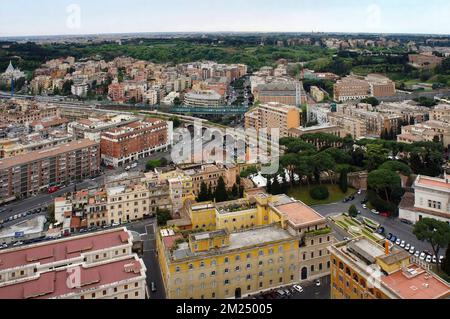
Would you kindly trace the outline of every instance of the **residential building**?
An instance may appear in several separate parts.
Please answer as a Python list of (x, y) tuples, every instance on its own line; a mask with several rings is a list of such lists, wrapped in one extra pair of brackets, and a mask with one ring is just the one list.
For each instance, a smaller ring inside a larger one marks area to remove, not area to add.
[(433, 120), (413, 125), (405, 126), (402, 127), (402, 134), (397, 136), (397, 141), (404, 143), (411, 143), (425, 141), (434, 141), (437, 139), (441, 142), (447, 147), (450, 143), (450, 123), (446, 123)]
[(256, 87), (254, 91), (254, 95), (255, 101), (259, 101), (263, 104), (274, 102), (276, 103), (294, 106), (299, 106), (306, 102), (306, 97), (303, 86), (302, 82), (296, 81), (277, 81), (271, 83), (261, 84)]
[(0, 160), (0, 198), (7, 201), (13, 199), (27, 197), (47, 189), (52, 186), (61, 185), (66, 185), (72, 182), (94, 176), (98, 174), (100, 167), (100, 149), (99, 144), (88, 139), (70, 142), (64, 145), (59, 145), (53, 148), (36, 151), (10, 158)]
[(193, 91), (189, 92), (184, 95), (184, 103), (186, 106), (201, 107), (220, 107), (223, 103), (223, 96), (215, 91), (211, 90), (203, 90), (199, 91)]
[(312, 98), (317, 102), (322, 102), (325, 98), (325, 93), (323, 90), (316, 86), (311, 86), (310, 91)]
[(395, 248), (391, 251), (389, 242), (385, 244), (386, 248), (363, 237), (360, 237), (332, 245), (329, 249), (332, 261), (331, 274), (331, 299), (447, 299), (450, 295), (450, 286), (444, 281), (421, 265), (407, 252), (402, 249)]
[(132, 251), (133, 245), (132, 236), (130, 232), (123, 228), (94, 233), (56, 240), (4, 250), (0, 251), (0, 299), (146, 299), (148, 296), (146, 278), (146, 267), (142, 260)]
[(284, 195), (272, 197), (262, 192), (244, 199), (220, 204), (206, 203), (194, 204), (188, 212), (192, 225), (194, 232), (182, 234), (169, 229), (162, 229), (157, 235), (157, 250), (167, 297), (171, 299), (210, 299), (239, 298), (252, 294), (320, 277), (329, 273), (331, 265), (326, 247), (335, 241), (323, 217), (302, 203), (293, 200)]
[(432, 69), (441, 64), (443, 60), (443, 58), (436, 56), (432, 55), (418, 54), (413, 54), (409, 55), (409, 61), (412, 66), (421, 69)]
[(430, 120), (443, 122), (446, 123), (450, 123), (450, 105), (446, 104), (442, 104), (435, 106), (430, 112), (430, 117), (429, 115)]
[(338, 80), (334, 86), (334, 100), (340, 102), (345, 102), (351, 100), (359, 100), (367, 98), (371, 95), (371, 88), (368, 82), (364, 80), (358, 79), (354, 77), (346, 77)]
[(142, 219), (146, 216), (151, 215), (150, 208), (150, 199), (149, 190), (144, 184), (137, 184), (139, 185), (121, 186), (110, 187), (106, 189), (107, 197), (107, 208), (110, 220), (110, 224), (128, 222)]
[(419, 175), (416, 179), (413, 185), (414, 193), (407, 192), (404, 196), (400, 205), (399, 218), (410, 221), (415, 224), (416, 223), (424, 218), (431, 218), (446, 222), (450, 224), (450, 182), (447, 176), (443, 179)]
[(102, 160), (106, 165), (116, 167), (121, 167), (127, 164), (149, 156), (157, 152), (167, 150), (171, 142), (172, 130), (172, 122), (168, 122), (156, 119), (149, 119), (139, 122), (135, 122), (127, 125), (111, 129), (102, 133), (100, 143)]
[(267, 134), (270, 134), (270, 129), (280, 129), (280, 137), (287, 137), (289, 129), (299, 127), (301, 123), (301, 115), (300, 110), (298, 107), (291, 105), (287, 105), (274, 102), (269, 102), (271, 103), (262, 104), (245, 114), (245, 127), (248, 129), (252, 128), (257, 130), (257, 131), (265, 128), (269, 129)]
[(71, 87), (71, 93), (76, 96), (81, 97), (86, 97), (89, 89), (89, 85), (86, 83), (82, 83), (78, 84), (73, 84)]
[(328, 118), (330, 125), (334, 126), (338, 126), (341, 130), (341, 135), (345, 136), (350, 135), (355, 139), (359, 139), (367, 136), (367, 129), (365, 124), (363, 120), (350, 116), (337, 113), (329, 113)]

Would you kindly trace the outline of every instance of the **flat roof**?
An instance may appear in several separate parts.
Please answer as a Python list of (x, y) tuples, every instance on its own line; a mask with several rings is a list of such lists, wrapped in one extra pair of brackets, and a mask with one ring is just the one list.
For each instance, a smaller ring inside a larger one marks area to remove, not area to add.
[[(81, 287), (77, 288), (69, 288), (67, 284), (68, 280), (71, 275), (66, 269), (58, 271), (54, 271), (41, 274), (37, 279), (24, 282), (12, 285), (8, 285), (0, 288), (0, 299), (48, 299), (88, 290), (89, 289), (130, 279), (141, 276), (142, 265), (141, 262), (133, 257), (119, 261), (112, 262), (88, 268), (80, 267), (81, 281)], [(126, 269), (132, 269), (128, 272)]]
[(327, 220), (323, 216), (310, 207), (301, 202), (297, 201), (291, 201), (293, 202), (276, 205), (275, 207), (278, 211), (285, 215), (288, 220), (295, 226), (302, 227), (319, 224), (324, 222)]
[(50, 157), (84, 148), (91, 147), (99, 144), (93, 140), (87, 139), (83, 139), (70, 142), (66, 144), (59, 145), (52, 148), (41, 150), (35, 151), (21, 155), (10, 158), (0, 160), (0, 169), (5, 169), (16, 166), (39, 160)]
[(412, 277), (407, 275), (401, 270), (398, 271), (388, 276), (383, 276), (382, 279), (383, 283), (400, 296), (405, 299), (435, 299), (444, 297), (450, 294), (450, 286), (441, 281), (434, 276), (423, 269), (415, 265), (407, 267), (419, 274)]
[(37, 245), (14, 248), (0, 252), (0, 271), (35, 263), (46, 264), (74, 258), (78, 257), (83, 253), (91, 251), (97, 251), (116, 246), (121, 246), (128, 243), (129, 235), (125, 229), (118, 229), (116, 230), (97, 233), (38, 244)]

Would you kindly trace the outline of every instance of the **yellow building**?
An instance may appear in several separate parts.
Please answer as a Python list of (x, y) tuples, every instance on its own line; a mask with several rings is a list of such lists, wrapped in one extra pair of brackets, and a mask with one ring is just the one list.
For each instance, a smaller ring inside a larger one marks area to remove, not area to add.
[(157, 251), (167, 297), (184, 299), (237, 298), (267, 290), (321, 277), (328, 274), (331, 266), (328, 252), (326, 247), (335, 242), (325, 218), (302, 203), (291, 199), (285, 195), (273, 196), (263, 193), (257, 193), (240, 200), (217, 204), (209, 202), (192, 205), (189, 211), (193, 231), (189, 234), (163, 230), (157, 234)]
[(331, 299), (437, 299), (450, 297), (450, 286), (445, 282), (426, 268), (424, 264), (414, 258), (407, 252), (401, 249), (387, 249), (363, 237), (359, 237), (345, 242), (339, 243), (330, 247), (332, 265), (331, 270)]

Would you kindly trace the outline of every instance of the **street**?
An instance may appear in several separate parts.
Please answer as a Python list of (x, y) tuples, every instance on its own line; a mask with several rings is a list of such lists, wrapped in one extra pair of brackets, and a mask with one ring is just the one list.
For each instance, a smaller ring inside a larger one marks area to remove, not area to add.
[[(416, 250), (425, 251), (431, 251), (431, 247), (428, 243), (419, 241), (413, 233), (413, 226), (403, 223), (397, 218), (388, 218), (373, 214), (369, 209), (363, 209), (361, 202), (366, 198), (366, 194), (364, 191), (361, 195), (357, 195), (354, 201), (346, 203), (340, 202), (328, 205), (314, 206), (313, 208), (318, 212), (325, 217), (341, 214), (348, 211), (351, 205), (355, 205), (358, 210), (362, 212), (361, 216), (369, 218), (381, 224), (385, 229), (385, 235), (391, 233), (407, 243), (415, 247)], [(445, 255), (445, 248), (440, 251), (440, 255)]]
[[(156, 221), (154, 218), (131, 224), (127, 226), (128, 229), (139, 233), (144, 243), (144, 254), (142, 258), (147, 269), (147, 280), (148, 290), (150, 295), (150, 299), (165, 299), (165, 292), (161, 272), (157, 258), (156, 253), (156, 240), (155, 233), (156, 225)], [(156, 292), (151, 292), (151, 285), (152, 281), (156, 287)]]

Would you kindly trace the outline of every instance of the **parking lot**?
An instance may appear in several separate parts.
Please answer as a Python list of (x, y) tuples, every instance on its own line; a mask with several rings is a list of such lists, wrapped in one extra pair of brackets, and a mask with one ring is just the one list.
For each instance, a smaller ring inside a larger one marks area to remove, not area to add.
[[(329, 205), (314, 206), (314, 209), (322, 215), (328, 217), (348, 212), (351, 205), (355, 205), (360, 213), (358, 218), (365, 217), (370, 219), (380, 224), (384, 230), (383, 235), (390, 239), (395, 238), (394, 243), (396, 246), (406, 250), (407, 245), (409, 245), (408, 251), (412, 251), (412, 248), (414, 248), (413, 256), (414, 254), (419, 259), (426, 262), (428, 256), (431, 256), (428, 259), (432, 264), (433, 260), (433, 255), (430, 244), (420, 241), (413, 233), (414, 226), (404, 222), (397, 218), (389, 218), (373, 212), (363, 204), (366, 197), (365, 191), (360, 194), (357, 194), (354, 199), (349, 201), (336, 203)], [(445, 256), (446, 249), (442, 248), (438, 256)]]
[(247, 299), (269, 300), (280, 299), (292, 299), (297, 300), (304, 299), (308, 300), (313, 299), (330, 299), (331, 295), (331, 285), (330, 283), (331, 279), (329, 275), (318, 280), (304, 282), (298, 285), (292, 285), (275, 289), (258, 294), (254, 295)]

